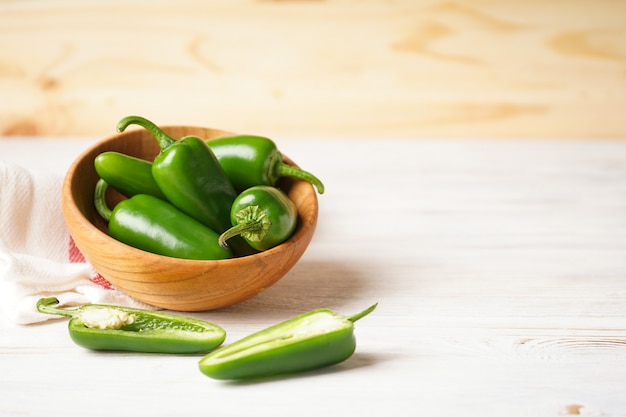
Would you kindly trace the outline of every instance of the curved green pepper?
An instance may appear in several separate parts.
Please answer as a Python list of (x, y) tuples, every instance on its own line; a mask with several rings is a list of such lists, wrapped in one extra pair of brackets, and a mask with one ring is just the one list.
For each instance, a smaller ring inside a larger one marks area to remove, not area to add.
[(55, 298), (42, 298), (37, 303), (37, 310), (42, 313), (70, 317), (68, 325), (70, 336), (76, 344), (87, 349), (100, 350), (129, 351), (152, 353), (205, 353), (212, 350), (222, 344), (226, 336), (224, 329), (217, 325), (203, 320), (156, 311), (97, 304), (86, 304), (74, 309), (62, 309), (55, 307), (60, 301)]
[(117, 126), (118, 133), (124, 131), (129, 125), (134, 124), (143, 127), (151, 133), (159, 143), (161, 151), (155, 158), (152, 164), (152, 174), (156, 183), (168, 200), (180, 210), (214, 230), (220, 233), (230, 228), (230, 208), (237, 194), (233, 186), (228, 179), (215, 156), (204, 140), (193, 136), (188, 136), (178, 140), (173, 139), (151, 121), (139, 116), (129, 116), (122, 119)]
[(231, 217), (232, 227), (220, 235), (219, 242), (223, 247), (227, 247), (226, 240), (241, 234), (250, 246), (260, 251), (269, 249), (287, 240), (293, 233), (296, 227), (298, 218), (297, 209), (294, 203), (288, 198), (286, 194), (277, 188), (270, 186), (261, 185), (251, 187), (239, 194), (233, 203), (231, 210)]
[(214, 379), (234, 379), (257, 378), (275, 375), (305, 371), (335, 364), (348, 359), (356, 350), (356, 343), (353, 331), (355, 322), (373, 311), (378, 304), (374, 304), (365, 310), (352, 316), (340, 316), (327, 309), (314, 310), (250, 335), (231, 344), (212, 351), (199, 361), (200, 372)]
[(249, 135), (238, 135), (218, 138), (207, 141), (209, 146), (219, 161), (226, 174), (237, 190), (242, 191), (252, 186), (259, 185), (275, 185), (278, 179), (286, 176), (293, 177), (307, 181), (313, 184), (321, 195), (324, 191), (324, 185), (320, 180), (310, 173), (285, 163), (281, 153), (274, 142), (270, 139), (265, 137)]
[[(152, 177), (169, 202), (180, 210), (216, 232), (221, 233), (231, 227), (230, 218), (230, 209), (237, 193), (215, 156), (204, 140), (194, 136), (188, 136), (176, 141), (168, 135), (154, 123), (140, 116), (129, 116), (121, 119), (117, 126), (118, 133), (124, 131), (129, 125), (134, 124), (141, 126), (150, 132), (158, 142), (161, 150), (152, 163)], [(229, 243), (233, 250), (238, 256), (245, 256), (256, 252), (242, 239), (237, 237)]]
[(167, 201), (166, 197), (162, 192), (154, 180), (152, 173), (152, 163), (148, 161), (117, 152), (111, 151), (106, 151), (96, 156), (94, 162), (94, 166), (98, 174), (107, 184), (115, 189), (125, 196), (130, 197), (137, 194), (149, 194)]
[(96, 185), (94, 197), (94, 202), (96, 209), (103, 219), (108, 222), (108, 232), (111, 237), (130, 246), (146, 251), (166, 256), (186, 259), (207, 260), (215, 260), (231, 258), (233, 254), (229, 248), (223, 248), (219, 243), (219, 234), (179, 210), (168, 202), (146, 194), (139, 194), (120, 202), (111, 210), (106, 206), (105, 196), (107, 185), (101, 178)]

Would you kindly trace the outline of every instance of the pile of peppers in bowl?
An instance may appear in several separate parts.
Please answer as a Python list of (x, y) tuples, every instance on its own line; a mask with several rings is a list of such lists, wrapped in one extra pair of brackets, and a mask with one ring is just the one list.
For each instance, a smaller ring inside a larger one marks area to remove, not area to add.
[[(152, 162), (113, 151), (104, 152), (95, 157), (94, 166), (100, 178), (94, 191), (94, 204), (101, 217), (108, 222), (108, 232), (111, 237), (136, 248), (161, 255), (184, 259), (216, 260), (249, 255), (272, 248), (287, 240), (294, 232), (298, 219), (297, 208), (284, 192), (275, 186), (278, 179), (287, 176), (309, 181), (321, 195), (325, 191), (322, 182), (312, 174), (284, 162), (280, 151), (271, 139), (259, 136), (237, 135), (207, 140), (194, 136), (174, 139), (152, 122), (140, 116), (128, 116), (119, 121), (117, 131), (122, 133), (129, 125), (139, 125), (151, 133), (161, 150)], [(126, 197), (112, 208), (107, 206), (105, 195), (108, 187), (112, 187)]]

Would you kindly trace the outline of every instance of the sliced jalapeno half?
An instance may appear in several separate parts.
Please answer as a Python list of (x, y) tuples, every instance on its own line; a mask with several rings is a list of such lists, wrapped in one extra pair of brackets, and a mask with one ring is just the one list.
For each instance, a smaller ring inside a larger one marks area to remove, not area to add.
[(317, 309), (275, 325), (211, 352), (199, 361), (200, 372), (214, 379), (250, 379), (310, 370), (339, 363), (351, 357), (355, 350), (354, 322), (370, 313), (376, 308), (377, 303), (359, 313), (349, 316), (341, 316), (328, 309)]
[(217, 325), (207, 321), (164, 312), (99, 304), (86, 304), (76, 308), (64, 309), (55, 307), (60, 301), (56, 298), (41, 298), (37, 304), (38, 312), (69, 317), (68, 327), (71, 339), (78, 345), (87, 349), (100, 350), (130, 351), (152, 353), (205, 353), (212, 350), (222, 344), (226, 336), (224, 329)]

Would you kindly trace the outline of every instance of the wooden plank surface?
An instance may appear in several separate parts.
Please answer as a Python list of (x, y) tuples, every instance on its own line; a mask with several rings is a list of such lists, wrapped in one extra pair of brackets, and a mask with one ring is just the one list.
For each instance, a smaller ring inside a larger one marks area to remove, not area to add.
[(203, 2), (195, 0), (156, 3), (147, 1), (18, 1), (0, 0), (0, 135), (105, 135), (113, 132), (116, 121), (129, 114), (141, 114), (161, 124), (196, 124), (272, 136), (417, 137), (626, 137), (626, 2), (615, 0), (447, 1), (443, 0), (297, 1), (244, 0)]
[[(261, 294), (238, 305), (214, 312), (193, 313), (223, 326), (228, 334), (227, 343), (311, 308), (328, 307), (346, 314), (378, 301), (378, 310), (356, 324), (357, 350), (353, 358), (335, 367), (293, 377), (239, 384), (223, 383), (206, 378), (196, 369), (199, 357), (95, 353), (76, 347), (68, 337), (66, 320), (33, 326), (15, 326), (0, 319), (0, 416), (41, 416), (52, 410), (68, 417), (124, 415), (131, 408), (135, 416), (286, 416), (318, 417), (322, 415), (425, 417), (472, 416), (540, 417), (587, 416), (619, 417), (626, 415), (626, 220), (626, 140), (367, 140), (361, 141), (324, 139), (316, 142), (290, 136), (281, 146), (287, 155), (325, 180), (326, 192), (321, 196), (318, 229), (306, 253), (289, 275)], [(62, 174), (71, 160), (91, 141), (46, 138), (39, 140), (5, 138), (0, 158)]]

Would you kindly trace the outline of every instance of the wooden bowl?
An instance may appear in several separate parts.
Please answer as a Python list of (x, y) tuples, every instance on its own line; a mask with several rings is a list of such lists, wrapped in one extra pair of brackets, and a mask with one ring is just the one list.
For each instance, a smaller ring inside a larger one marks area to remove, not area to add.
[[(293, 236), (287, 241), (269, 250), (254, 255), (224, 260), (185, 260), (153, 254), (131, 247), (112, 238), (107, 233), (107, 225), (97, 213), (93, 203), (94, 187), (98, 179), (94, 166), (94, 158), (103, 151), (115, 151), (150, 160), (158, 154), (159, 148), (155, 139), (144, 129), (132, 129), (105, 139), (85, 151), (70, 167), (65, 178), (63, 188), (63, 213), (72, 238), (89, 263), (106, 279), (118, 289), (135, 298), (153, 306), (180, 311), (203, 311), (226, 307), (250, 298), (271, 286), (284, 276), (301, 257), (311, 240), (317, 223), (318, 205), (316, 192), (311, 184), (300, 180), (282, 179), (278, 186), (285, 191), (298, 209), (299, 221)], [(229, 132), (207, 128), (182, 126), (161, 127), (175, 139), (191, 134), (207, 139), (233, 134)], [(122, 197), (113, 190), (109, 189), (108, 199), (113, 202)], [(284, 157), (286, 162), (295, 165), (289, 158)]]

